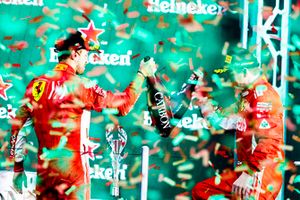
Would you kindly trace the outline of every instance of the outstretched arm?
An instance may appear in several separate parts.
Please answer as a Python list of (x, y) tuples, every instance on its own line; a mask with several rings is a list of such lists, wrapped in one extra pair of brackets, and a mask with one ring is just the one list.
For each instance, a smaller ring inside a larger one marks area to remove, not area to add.
[(97, 85), (95, 85), (88, 90), (90, 90), (89, 94), (90, 94), (87, 100), (88, 104), (93, 110), (100, 111), (104, 108), (116, 108), (119, 115), (124, 115), (128, 114), (137, 100), (140, 95), (142, 91), (142, 86), (146, 78), (146, 77), (153, 76), (157, 68), (155, 63), (153, 59), (151, 59), (146, 62), (141, 61), (139, 70), (134, 79), (124, 91), (120, 92), (114, 93), (110, 91), (106, 91), (101, 88)]
[(11, 120), (11, 129), (10, 146), (11, 144), (10, 153), (10, 158), (14, 160), (15, 162), (14, 167), (14, 171), (16, 172), (20, 172), (24, 171), (23, 164), (23, 159), (22, 153), (19, 152), (21, 151), (17, 151), (15, 150), (23, 149), (24, 144), (26, 143), (26, 139), (24, 135), (19, 135), (19, 133), (22, 128), (26, 122), (28, 120), (31, 118), (31, 114), (33, 105), (32, 105), (29, 97), (30, 97), (32, 85), (31, 86), (31, 83), (27, 86), (26, 91), (24, 97), (22, 101), (22, 105), (20, 106), (18, 110), (15, 118)]
[(15, 118), (11, 120), (11, 131), (10, 146), (11, 144), (10, 153), (10, 157), (14, 162), (14, 170), (13, 185), (17, 192), (22, 193), (22, 186), (24, 182), (25, 188), (27, 185), (27, 178), (24, 172), (24, 168), (23, 164), (24, 160), (24, 155), (23, 148), (26, 143), (26, 133), (21, 131), (22, 127), (27, 124), (28, 125), (32, 124), (30, 120), (31, 116), (32, 106), (30, 103), (29, 96), (30, 92), (28, 88), (32, 88), (28, 86), (26, 90), (25, 96), (22, 101), (23, 101), (23, 103), (20, 108), (19, 108)]

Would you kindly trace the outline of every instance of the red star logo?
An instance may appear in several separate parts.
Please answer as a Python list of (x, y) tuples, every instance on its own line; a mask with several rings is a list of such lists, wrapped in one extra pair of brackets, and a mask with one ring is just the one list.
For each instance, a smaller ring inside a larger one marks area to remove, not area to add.
[(84, 146), (84, 152), (81, 154), (88, 154), (88, 157), (92, 160), (96, 159), (95, 158), (94, 153), (95, 149), (96, 149), (101, 145), (99, 144), (93, 143), (89, 141), (88, 142), (87, 147), (86, 145), (82, 145)]
[(10, 83), (5, 83), (3, 80), (1, 74), (0, 76), (0, 97), (7, 101), (8, 99), (6, 94), (6, 90), (7, 90), (14, 85)]
[(91, 21), (88, 26), (87, 28), (79, 28), (79, 31), (83, 34), (85, 35), (87, 40), (91, 40), (98, 44), (99, 43), (97, 37), (98, 39), (98, 36), (104, 32), (104, 29), (99, 29), (95, 28), (94, 23), (95, 22)]

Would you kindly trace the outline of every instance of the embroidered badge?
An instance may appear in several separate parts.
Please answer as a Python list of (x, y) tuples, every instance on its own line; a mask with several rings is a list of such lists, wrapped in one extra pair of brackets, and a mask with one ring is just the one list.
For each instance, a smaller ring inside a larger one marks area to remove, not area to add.
[(55, 70), (64, 71), (67, 69), (68, 65), (64, 64), (58, 64), (57, 66), (56, 64)]
[(267, 86), (265, 85), (259, 85), (257, 86), (256, 86), (255, 90), (255, 94), (258, 96), (256, 97), (263, 96), (264, 92), (267, 91)]
[(270, 128), (270, 124), (268, 123), (266, 119), (263, 119), (260, 124), (259, 129), (269, 129)]
[(37, 80), (39, 81), (35, 81), (33, 84), (32, 89), (32, 94), (34, 98), (35, 101), (39, 101), (42, 96), (43, 95), (46, 83), (46, 81)]

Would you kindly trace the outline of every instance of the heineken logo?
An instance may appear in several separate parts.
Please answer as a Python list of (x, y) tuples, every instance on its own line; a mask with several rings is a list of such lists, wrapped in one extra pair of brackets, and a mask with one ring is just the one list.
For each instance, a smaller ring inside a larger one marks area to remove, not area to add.
[(211, 3), (211, 4), (204, 3), (200, 0), (187, 2), (181, 1), (172, 0), (168, 1), (154, 0), (149, 0), (148, 3), (147, 11), (150, 12), (172, 13), (181, 14), (192, 14), (213, 15), (217, 15), (222, 13), (223, 11), (223, 7), (215, 3)]
[(44, 6), (43, 0), (0, 0), (0, 4), (13, 5), (18, 5), (33, 6)]
[[(103, 50), (102, 49), (100, 54), (94, 53), (90, 53), (88, 59), (89, 64), (96, 65), (110, 65), (117, 66), (115, 65), (122, 66), (131, 66), (131, 59), (132, 51), (130, 50), (128, 50), (126, 54), (119, 54), (121, 55), (114, 53), (107, 53)], [(58, 61), (58, 53), (53, 50), (56, 48), (50, 48), (50, 53), (49, 62), (53, 62), (57, 63)]]

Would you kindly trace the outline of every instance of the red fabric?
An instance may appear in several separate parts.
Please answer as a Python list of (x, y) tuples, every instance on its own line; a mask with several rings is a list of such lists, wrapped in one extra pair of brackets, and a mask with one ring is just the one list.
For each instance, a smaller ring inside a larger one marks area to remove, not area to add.
[[(234, 200), (239, 198), (235, 196), (231, 193), (233, 182), (238, 178), (241, 173), (230, 170), (221, 174), (220, 175), (221, 179), (220, 183), (216, 182), (216, 177), (210, 178), (196, 184), (192, 191), (192, 200), (205, 200), (211, 198), (216, 195), (222, 195), (228, 199)], [(260, 193), (259, 200), (275, 200), (281, 188), (282, 184), (282, 179), (280, 173), (276, 172), (275, 168), (265, 171), (262, 183), (262, 192)], [(269, 183), (273, 188), (268, 187)]]
[[(58, 64), (53, 71), (45, 75), (43, 75), (32, 80), (27, 87), (23, 103), (12, 123), (11, 149), (10, 156), (14, 157), (16, 140), (18, 133), (28, 118), (32, 118), (39, 145), (38, 150), (38, 167), (37, 171), (39, 179), (38, 180), (37, 191), (42, 194), (62, 184), (66, 184), (69, 187), (76, 186), (76, 190), (69, 195), (81, 196), (89, 199), (89, 192), (84, 193), (84, 189), (89, 190), (88, 164), (88, 161), (84, 162), (83, 156), (81, 150), (87, 148), (82, 146), (81, 139), (88, 137), (86, 130), (84, 135), (81, 134), (81, 117), (84, 109), (100, 111), (104, 108), (117, 108), (120, 115), (125, 115), (129, 112), (139, 95), (131, 83), (124, 91), (114, 94), (101, 88), (90, 80), (76, 76), (74, 69), (66, 64)], [(46, 150), (53, 150), (57, 148), (61, 140), (62, 136), (66, 136), (67, 140), (66, 144), (61, 151), (57, 151), (54, 160), (49, 161), (45, 161), (40, 157), (43, 152), (43, 147)]]
[[(252, 88), (244, 91), (242, 93), (241, 103), (239, 109), (239, 114), (244, 120), (238, 125), (236, 135), (237, 152), (238, 160), (241, 162), (246, 162), (254, 171), (263, 169), (261, 168), (278, 158), (283, 161), (284, 154), (282, 149), (283, 143), (283, 107), (279, 95), (267, 81), (264, 77), (255, 82)], [(252, 135), (254, 135), (257, 145), (252, 154)]]
[[(250, 168), (251, 172), (259, 171), (264, 169), (262, 184), (262, 189), (267, 192), (260, 195), (259, 199), (275, 199), (280, 190), (282, 182), (282, 175), (279, 167), (284, 158), (284, 153), (282, 149), (283, 143), (283, 108), (278, 94), (268, 82), (265, 77), (263, 77), (256, 81), (252, 87), (242, 92), (239, 108), (239, 114), (242, 118), (237, 124), (236, 136), (237, 152), (238, 161), (247, 164)], [(208, 179), (197, 184), (194, 188), (192, 193), (193, 199), (207, 199), (211, 196), (218, 194), (222, 194), (229, 198), (234, 199), (231, 195), (232, 184), (237, 179), (239, 174), (235, 172), (229, 172), (221, 175), (223, 178), (220, 185), (215, 185), (214, 181), (215, 177)], [(252, 136), (253, 134), (257, 145), (255, 148), (252, 147)], [(274, 188), (270, 191), (270, 187)]]
[(22, 162), (14, 162), (14, 172), (23, 172), (24, 171), (23, 162), (25, 161), (20, 161)]

